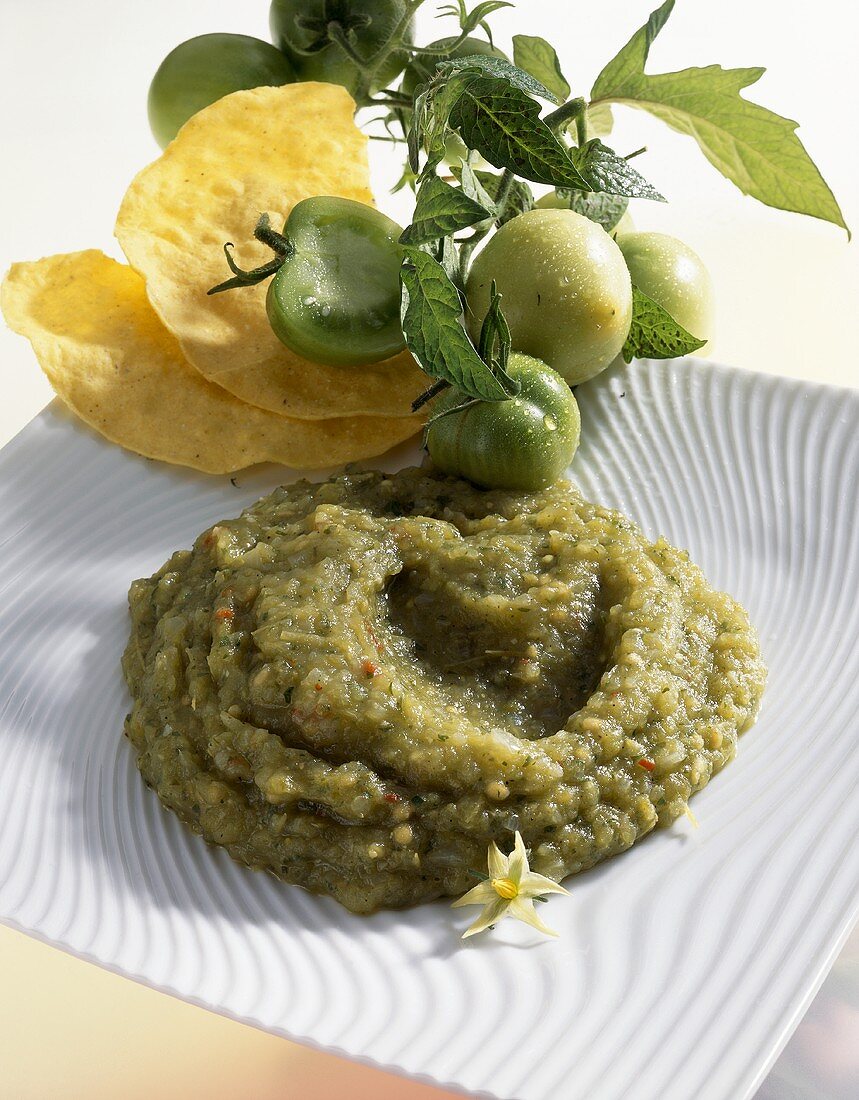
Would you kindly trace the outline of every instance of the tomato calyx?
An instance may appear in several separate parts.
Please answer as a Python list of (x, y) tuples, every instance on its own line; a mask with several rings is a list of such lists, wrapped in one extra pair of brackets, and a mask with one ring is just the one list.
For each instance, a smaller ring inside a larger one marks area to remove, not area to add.
[[(321, 16), (297, 15), (295, 21), (296, 26), (316, 36), (306, 45), (302, 47), (295, 43), (291, 43), (291, 48), (300, 55), (307, 56), (320, 52), (333, 42), (337, 42), (342, 45), (341, 38), (346, 38), (349, 48), (348, 52), (352, 52), (351, 44), (348, 39), (349, 33), (368, 27), (372, 22), (372, 17), (368, 13), (351, 10), (351, 5), (340, 0), (326, 0)], [(359, 63), (364, 64), (364, 59), (360, 59)], [(361, 56), (356, 54), (356, 60)]]
[(238, 266), (233, 258), (231, 251), (235, 246), (232, 242), (225, 243), (223, 247), (228, 266), (233, 273), (233, 277), (209, 289), (206, 294), (211, 295), (232, 289), (255, 285), (275, 274), (289, 257), (294, 254), (295, 248), (291, 241), (283, 234), (272, 229), (268, 214), (262, 213), (259, 218), (253, 234), (255, 239), (271, 248), (275, 253), (275, 257), (270, 261), (254, 269), (245, 270)]

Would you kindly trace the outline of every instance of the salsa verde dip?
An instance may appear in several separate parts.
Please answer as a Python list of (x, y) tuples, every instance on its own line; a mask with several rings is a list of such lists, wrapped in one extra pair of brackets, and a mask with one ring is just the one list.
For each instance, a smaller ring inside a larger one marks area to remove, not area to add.
[(636, 525), (618, 513), (588, 502), (566, 481), (538, 493), (480, 490), (461, 480), (414, 467), (396, 474), (352, 473), (317, 484), (304, 481), (276, 490), (235, 519), (219, 522), (129, 592), (133, 630), (122, 663), (134, 703), (125, 725), (145, 780), (184, 822), (242, 862), (332, 897), (357, 913), (464, 893), (484, 865), (491, 840), (507, 851), (518, 829), (531, 850), (531, 868), (556, 880), (593, 865), (685, 813), (687, 800), (735, 755), (738, 735), (754, 722), (767, 675), (747, 613), (729, 596), (714, 590), (682, 550), (645, 539)]

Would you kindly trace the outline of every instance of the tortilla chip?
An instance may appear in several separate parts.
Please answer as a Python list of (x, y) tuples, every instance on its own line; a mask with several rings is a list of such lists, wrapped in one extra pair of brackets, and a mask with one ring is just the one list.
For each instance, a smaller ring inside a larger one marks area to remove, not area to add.
[(343, 418), (320, 421), (295, 420), (245, 404), (204, 378), (186, 362), (174, 337), (164, 328), (147, 300), (143, 280), (130, 268), (94, 249), (14, 265), (0, 289), (0, 305), (10, 327), (30, 340), (43, 371), (62, 400), (88, 424), (110, 440), (140, 454), (211, 473), (230, 472), (258, 462), (271, 461), (297, 468), (319, 468), (377, 455), (413, 434), (417, 425), (415, 418)]
[(166, 326), (177, 338), (187, 358), (204, 376), (244, 400), (274, 412), (310, 419), (349, 415), (408, 416), (412, 400), (427, 387), (427, 379), (406, 352), (370, 368), (332, 367), (309, 363), (286, 348), (272, 333), (264, 307), (268, 282), (208, 297), (206, 291), (230, 276), (223, 252), (224, 242), (234, 242), (236, 262), (248, 269), (272, 259), (272, 253), (252, 238), (259, 213), (267, 212), (278, 231), (297, 202), (315, 195), (343, 196), (372, 205), (365, 137), (353, 122), (354, 102), (342, 86), (308, 82), (232, 93), (190, 118), (160, 158), (137, 175), (123, 200), (114, 231), (131, 265), (144, 277), (150, 301)]

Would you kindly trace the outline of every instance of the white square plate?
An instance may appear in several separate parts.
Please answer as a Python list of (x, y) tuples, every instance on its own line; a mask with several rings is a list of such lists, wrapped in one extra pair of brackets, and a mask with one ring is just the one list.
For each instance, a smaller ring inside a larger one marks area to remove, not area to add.
[[(685, 822), (651, 836), (630, 852), (568, 882), (572, 894), (547, 906), (560, 941), (541, 941), (512, 921), (463, 945), (458, 938), (468, 918), (443, 903), (359, 919), (332, 902), (246, 869), (186, 831), (143, 785), (120, 729), (128, 701), (118, 665), (127, 634), (126, 589), (215, 520), (232, 515), (275, 485), (284, 472), (267, 468), (230, 479), (200, 476), (124, 454), (50, 407), (8, 446), (0, 462), (0, 920), (114, 970), (277, 1033), (446, 1085), (514, 1100), (735, 1099), (750, 1095), (796, 1023), (857, 915), (859, 876), (859, 523), (859, 394), (679, 360), (636, 364), (579, 388), (585, 438), (572, 472), (584, 492), (688, 549), (710, 579), (746, 604), (759, 631), (771, 675), (760, 721), (741, 742), (738, 759), (693, 801), (700, 829)], [(395, 462), (415, 461), (418, 452), (402, 448)]]

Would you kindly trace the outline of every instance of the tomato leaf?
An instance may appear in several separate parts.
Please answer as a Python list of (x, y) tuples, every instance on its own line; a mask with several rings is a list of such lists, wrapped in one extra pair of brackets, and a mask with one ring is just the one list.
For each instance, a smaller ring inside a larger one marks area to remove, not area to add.
[(414, 96), (414, 106), (411, 123), (407, 136), (408, 165), (412, 173), (416, 176), (420, 166), (420, 153), (422, 142), (422, 134), (425, 124), (427, 108), (427, 98), (428, 92), (425, 85), (420, 85), (416, 90)]
[(462, 301), (456, 287), (437, 260), (422, 250), (410, 248), (401, 271), (402, 293), (401, 323), (407, 346), (423, 370), (432, 377), (455, 385), (470, 397), (491, 401), (505, 400), (518, 384), (503, 371), (495, 371), (481, 359), (465, 331), (462, 321)]
[[(504, 208), (497, 217), (497, 225), (502, 225), (513, 218), (534, 208), (535, 200), (531, 189), (525, 181), (514, 178), (512, 182)], [(460, 178), (464, 189), (468, 192), (466, 172), (470, 173), (475, 179), (480, 190), (490, 203), (494, 203), (498, 195), (503, 175), (486, 171), (475, 171), (465, 164), (461, 169), (456, 167), (452, 168), (453, 175)]]
[(511, 379), (507, 372), (507, 367), (512, 346), (511, 332), (501, 307), (501, 296), (493, 279), (490, 295), (490, 303), (481, 328), (479, 343), (479, 353), (484, 362), (491, 364), (495, 375), (504, 387), (508, 397), (517, 395), (521, 389), (521, 384)]
[[(587, 107), (587, 120), (588, 132), (596, 137), (607, 137), (612, 132), (614, 121), (611, 105), (607, 103), (598, 103)], [(575, 123), (571, 128), (575, 133)]]
[(628, 199), (623, 196), (605, 193), (585, 192), (578, 190), (558, 188), (556, 193), (565, 206), (599, 224), (608, 232), (615, 228), (628, 208)]
[(633, 285), (633, 313), (631, 327), (621, 353), (626, 363), (635, 358), (665, 359), (689, 354), (705, 345), (706, 340), (696, 338), (675, 321), (667, 311)]
[(494, 78), (530, 96), (535, 96), (555, 102), (559, 102), (553, 93), (543, 84), (529, 73), (513, 64), (505, 58), (488, 55), (465, 55), (444, 62), (437, 67), (443, 81), (450, 73), (467, 71), (472, 74)]
[(408, 137), (410, 165), (416, 174), (420, 169), (420, 152), (422, 147), (428, 156), (421, 174), (426, 175), (432, 174), (445, 155), (445, 144), (450, 132), (449, 117), (464, 89), (474, 77), (467, 73), (451, 73), (447, 79), (442, 79), (437, 75), (428, 83), (417, 87), (415, 94), (415, 107)]
[(497, 188), (494, 194), (490, 194), (489, 190), (484, 185), (476, 172), (467, 162), (463, 162), (459, 167), (452, 166), (451, 170), (455, 178), (457, 178), (466, 194), (488, 209), (495, 210), (495, 198), (497, 194)]
[(490, 77), (472, 78), (463, 89), (450, 114), (450, 125), (459, 131), (467, 146), (479, 152), (495, 167), (507, 168), (526, 179), (555, 186), (579, 187), (586, 190), (591, 189), (583, 179), (570, 158), (568, 150), (549, 127), (539, 117), (539, 106), (528, 94), (504, 80)]
[(601, 192), (633, 198), (643, 198), (666, 202), (664, 197), (627, 161), (597, 139), (592, 139), (580, 148), (572, 149), (571, 154), (574, 163), (589, 186), (590, 191)]
[(438, 243), (434, 252), (435, 257), (441, 265), (448, 277), (460, 293), (464, 294), (464, 287), (462, 282), (458, 251), (452, 236), (446, 236)]
[(419, 188), (412, 222), (403, 232), (399, 239), (402, 244), (417, 245), (454, 234), (471, 226), (494, 217), (495, 210), (491, 200), (488, 207), (468, 195), (464, 189), (453, 187), (436, 175), (425, 179)]
[(552, 93), (557, 102), (564, 102), (570, 97), (571, 88), (563, 75), (557, 55), (550, 43), (541, 37), (518, 34), (513, 36), (513, 56), (515, 65), (530, 74)]
[(677, 131), (694, 137), (708, 160), (743, 192), (770, 206), (813, 216), (847, 229), (837, 201), (796, 134), (797, 123), (743, 98), (739, 92), (755, 83), (766, 71), (760, 67), (725, 69), (718, 65), (683, 69), (677, 72), (648, 75), (644, 71), (651, 45), (672, 12), (675, 0), (666, 0), (598, 76), (591, 92), (592, 100), (599, 103), (611, 101), (646, 110)]

